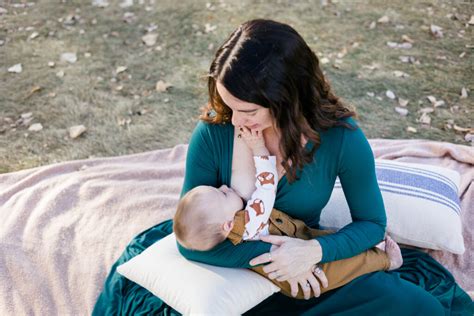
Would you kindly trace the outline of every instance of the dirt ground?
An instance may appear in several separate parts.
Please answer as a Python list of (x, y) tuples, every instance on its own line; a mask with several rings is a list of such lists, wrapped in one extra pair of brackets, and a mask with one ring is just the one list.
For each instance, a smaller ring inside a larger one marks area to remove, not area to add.
[[(356, 108), (360, 116), (360, 125), (368, 138), (420, 138), (472, 146), (474, 114), (473, 48), (474, 6), (472, 1), (293, 1), (231, 1), (107, 0), (69, 1), (50, 0), (33, 2), (17, 1), (0, 1), (0, 173), (8, 172), (67, 160), (122, 155), (169, 147), (187, 142), (196, 122), (199, 108), (207, 102), (205, 75), (216, 49), (239, 24), (252, 18), (267, 18), (290, 24), (303, 36), (320, 59), (323, 68), (337, 95)], [(70, 136), (70, 127), (83, 125), (87, 131), (74, 138)]]

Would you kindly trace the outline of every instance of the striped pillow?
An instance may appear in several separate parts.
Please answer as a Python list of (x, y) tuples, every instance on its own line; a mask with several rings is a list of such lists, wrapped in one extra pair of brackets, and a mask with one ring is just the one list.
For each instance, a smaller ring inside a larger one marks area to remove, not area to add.
[[(457, 254), (462, 254), (465, 250), (462, 232), (460, 201), (458, 196), (460, 176), (457, 171), (441, 167), (379, 159), (375, 159), (376, 171), (379, 186), (382, 194), (387, 215), (387, 231), (398, 243), (430, 249), (445, 250)], [(350, 212), (338, 178), (330, 199), (322, 212), (320, 223), (323, 227), (331, 227), (340, 228), (351, 222)]]

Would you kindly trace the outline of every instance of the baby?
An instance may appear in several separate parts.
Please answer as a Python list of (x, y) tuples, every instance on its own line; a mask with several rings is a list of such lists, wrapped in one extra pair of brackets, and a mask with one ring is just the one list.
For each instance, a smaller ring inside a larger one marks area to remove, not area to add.
[[(243, 200), (234, 190), (224, 185), (218, 188), (210, 186), (199, 186), (191, 190), (180, 199), (174, 220), (173, 229), (179, 243), (189, 249), (203, 251), (211, 249), (226, 239), (235, 244), (248, 240), (258, 240), (261, 235), (283, 235), (308, 240), (320, 236), (332, 233), (334, 231), (313, 229), (305, 225), (302, 221), (292, 218), (279, 210), (273, 209), (278, 181), (275, 156), (270, 156), (261, 132), (255, 132), (243, 127), (239, 136), (245, 142), (252, 152), (256, 169), (256, 188), (243, 211)], [(328, 280), (328, 286), (320, 289), (322, 293), (341, 286), (364, 274), (377, 271), (398, 269), (403, 261), (399, 246), (388, 236), (384, 242), (354, 257), (320, 265)], [(290, 283), (270, 280), (281, 288), (283, 294), (291, 296)], [(263, 270), (263, 266), (256, 266), (251, 269), (268, 278), (267, 274)], [(302, 291), (298, 291), (296, 298), (303, 299)]]

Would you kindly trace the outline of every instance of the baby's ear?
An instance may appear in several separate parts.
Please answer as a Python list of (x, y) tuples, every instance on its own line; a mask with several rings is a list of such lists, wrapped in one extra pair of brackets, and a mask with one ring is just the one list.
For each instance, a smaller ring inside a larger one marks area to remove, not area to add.
[(223, 225), (223, 228), (225, 232), (230, 232), (233, 228), (234, 224), (234, 220), (228, 220), (230, 221), (226, 221)]

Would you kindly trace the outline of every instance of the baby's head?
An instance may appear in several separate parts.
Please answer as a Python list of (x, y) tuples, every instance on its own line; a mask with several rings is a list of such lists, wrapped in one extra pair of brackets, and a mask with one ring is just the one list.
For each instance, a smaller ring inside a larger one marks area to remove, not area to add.
[(186, 248), (200, 251), (209, 250), (226, 239), (233, 227), (235, 213), (243, 208), (243, 201), (239, 195), (233, 190), (225, 185), (218, 188), (210, 186), (198, 186), (188, 192), (180, 199), (174, 219), (173, 228), (178, 242)]

